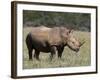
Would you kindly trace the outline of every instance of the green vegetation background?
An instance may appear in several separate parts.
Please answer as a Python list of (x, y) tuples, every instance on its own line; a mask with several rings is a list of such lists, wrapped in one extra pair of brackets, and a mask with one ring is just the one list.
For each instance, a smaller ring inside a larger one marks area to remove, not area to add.
[(62, 26), (68, 27), (76, 30), (86, 31), (90, 31), (90, 22), (91, 24), (90, 17), (91, 15), (87, 13), (78, 13), (64, 12), (54, 12), (40, 11), (32, 11), (28, 10), (30, 11), (26, 10), (23, 10), (23, 21), (24, 27), (29, 26), (35, 26), (35, 27), (43, 25), (48, 27), (52, 27), (57, 26), (57, 27)]

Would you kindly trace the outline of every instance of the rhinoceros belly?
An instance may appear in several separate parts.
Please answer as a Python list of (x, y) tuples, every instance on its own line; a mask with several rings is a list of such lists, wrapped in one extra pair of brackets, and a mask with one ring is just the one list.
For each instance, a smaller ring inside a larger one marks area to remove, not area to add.
[(45, 42), (37, 41), (33, 43), (33, 48), (41, 52), (47, 52), (45, 53), (50, 52), (50, 46)]

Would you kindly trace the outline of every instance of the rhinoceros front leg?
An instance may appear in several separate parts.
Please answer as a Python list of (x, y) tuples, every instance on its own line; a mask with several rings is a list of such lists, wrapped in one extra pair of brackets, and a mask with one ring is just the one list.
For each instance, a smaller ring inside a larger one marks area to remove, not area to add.
[(58, 53), (58, 58), (60, 58), (61, 60), (63, 49), (64, 51), (64, 47), (57, 47)]
[(51, 50), (50, 60), (52, 60), (54, 56), (56, 53), (56, 48), (57, 47), (53, 46), (52, 45)]

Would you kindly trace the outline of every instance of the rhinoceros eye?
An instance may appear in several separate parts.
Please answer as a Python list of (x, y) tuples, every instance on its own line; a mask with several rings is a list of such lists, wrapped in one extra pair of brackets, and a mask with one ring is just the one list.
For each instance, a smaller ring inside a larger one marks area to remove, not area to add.
[(71, 42), (74, 44), (76, 42)]

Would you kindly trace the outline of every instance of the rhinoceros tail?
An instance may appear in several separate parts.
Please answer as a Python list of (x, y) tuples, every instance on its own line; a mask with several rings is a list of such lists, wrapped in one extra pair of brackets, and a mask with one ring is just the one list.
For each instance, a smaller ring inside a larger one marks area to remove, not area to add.
[(28, 50), (31, 50), (32, 48), (32, 38), (30, 32), (26, 37), (26, 43)]

